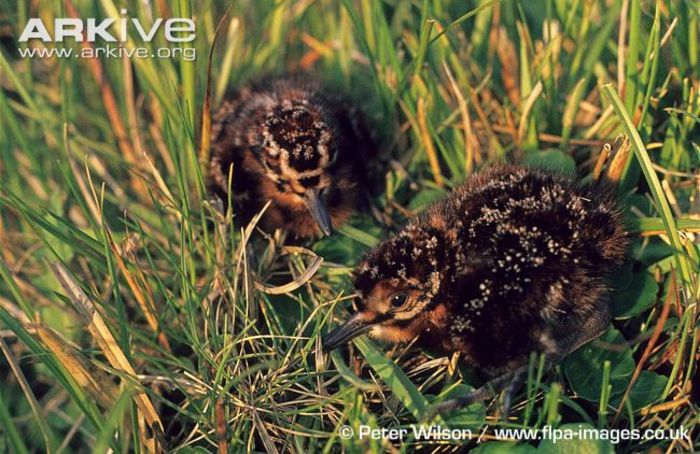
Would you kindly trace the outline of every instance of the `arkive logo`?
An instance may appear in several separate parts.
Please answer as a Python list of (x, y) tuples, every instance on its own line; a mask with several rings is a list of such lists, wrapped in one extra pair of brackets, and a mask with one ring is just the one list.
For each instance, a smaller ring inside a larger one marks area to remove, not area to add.
[(54, 18), (53, 23), (53, 37), (41, 18), (30, 18), (18, 40), (20, 42), (26, 42), (31, 39), (39, 39), (44, 42), (62, 42), (67, 38), (72, 38), (79, 42), (95, 42), (98, 37), (105, 42), (124, 42), (128, 41), (130, 33), (135, 33), (145, 42), (151, 42), (160, 30), (167, 42), (176, 43), (189, 42), (195, 40), (195, 24), (193, 20), (188, 18), (172, 18), (165, 20), (161, 18), (156, 18), (150, 26), (142, 24), (138, 18), (131, 18), (127, 16), (127, 10), (123, 8), (119, 19), (107, 18), (100, 21), (94, 18), (81, 19), (77, 18)]

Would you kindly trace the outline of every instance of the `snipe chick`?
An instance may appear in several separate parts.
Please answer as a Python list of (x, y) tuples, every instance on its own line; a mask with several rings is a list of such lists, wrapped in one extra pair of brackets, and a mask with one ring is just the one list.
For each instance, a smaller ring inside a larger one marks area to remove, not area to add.
[(267, 202), (272, 202), (261, 220), (266, 228), (282, 228), (298, 237), (312, 237), (320, 231), (327, 235), (331, 234), (332, 226), (342, 224), (358, 205), (358, 188), (364, 188), (366, 175), (366, 163), (375, 149), (363, 115), (345, 99), (323, 88), (317, 80), (296, 77), (268, 79), (243, 89), (232, 99), (224, 103), (213, 119), (211, 155), (209, 178), (211, 188), (226, 202), (228, 198), (229, 172), (232, 171), (231, 198), (236, 208), (236, 214), (247, 220), (260, 211)]
[[(449, 354), (459, 352), (463, 361), (490, 376), (499, 377), (492, 383), (501, 385), (526, 363), (530, 352), (539, 351), (555, 357), (562, 357), (603, 333), (610, 320), (607, 300), (610, 271), (625, 259), (627, 235), (620, 212), (610, 191), (577, 184), (567, 178), (548, 172), (514, 166), (496, 166), (474, 175), (441, 202), (426, 210), (396, 235), (372, 249), (361, 261), (354, 272), (354, 284), (360, 295), (359, 311), (323, 339), (324, 349), (332, 349), (363, 333), (390, 342), (416, 341), (418, 345), (433, 351)], [(489, 396), (484, 390), (461, 403)]]

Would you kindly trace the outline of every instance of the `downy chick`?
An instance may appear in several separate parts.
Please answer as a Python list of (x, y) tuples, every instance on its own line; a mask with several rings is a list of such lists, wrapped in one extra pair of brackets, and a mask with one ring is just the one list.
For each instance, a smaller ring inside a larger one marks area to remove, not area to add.
[(272, 202), (262, 218), (262, 225), (267, 228), (283, 228), (298, 237), (313, 237), (320, 231), (330, 236), (333, 225), (341, 225), (356, 208), (358, 203), (358, 192), (364, 188), (366, 177), (366, 165), (374, 150), (374, 145), (362, 114), (342, 97), (328, 91), (313, 79), (306, 80), (296, 77), (267, 80), (243, 89), (232, 99), (224, 103), (213, 119), (211, 155), (209, 174), (210, 187), (225, 203), (228, 199), (229, 171), (233, 171), (231, 198), (236, 208), (235, 212), (246, 221), (259, 212), (267, 202)]
[[(524, 367), (531, 351), (545, 352), (552, 360), (564, 356), (601, 334), (610, 322), (607, 297), (610, 290), (609, 273), (624, 260), (628, 241), (622, 217), (611, 192), (577, 184), (565, 177), (548, 172), (510, 165), (492, 167), (474, 175), (442, 201), (423, 212), (397, 234), (369, 251), (354, 270), (354, 285), (360, 295), (359, 311), (323, 339), (324, 348), (330, 350), (361, 334), (391, 342), (406, 342), (416, 339), (419, 346), (446, 354), (459, 352), (462, 361), (495, 378), (491, 385), (502, 386)], [(458, 402), (453, 402), (444, 409), (454, 408), (491, 395), (484, 388)]]

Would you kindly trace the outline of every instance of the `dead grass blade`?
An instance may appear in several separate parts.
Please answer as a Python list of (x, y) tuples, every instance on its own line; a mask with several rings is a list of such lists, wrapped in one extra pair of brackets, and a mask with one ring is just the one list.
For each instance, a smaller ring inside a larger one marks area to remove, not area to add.
[(51, 328), (40, 324), (32, 325), (39, 338), (43, 343), (56, 357), (76, 382), (88, 392), (103, 409), (111, 409), (115, 402), (115, 398), (119, 395), (119, 390), (112, 382), (109, 377), (105, 376), (103, 371), (91, 366), (89, 362), (77, 349), (72, 346), (59, 334)]
[(645, 416), (656, 413), (673, 410), (681, 406), (686, 405), (690, 403), (690, 397), (686, 396), (669, 402), (665, 402), (648, 408), (642, 409), (641, 414), (643, 416)]
[(216, 431), (218, 449), (218, 454), (224, 454), (228, 453), (227, 427), (225, 414), (225, 410), (223, 398), (218, 398), (215, 405)]
[(313, 257), (312, 262), (309, 264), (304, 272), (292, 281), (284, 285), (271, 287), (256, 281), (255, 284), (256, 289), (263, 292), (263, 293), (276, 295), (289, 293), (301, 287), (312, 278), (323, 262), (323, 258), (315, 254), (311, 251), (307, 249), (299, 247), (284, 247), (281, 255), (298, 254), (305, 254)]
[(602, 148), (593, 171), (592, 173), (592, 177), (594, 181), (599, 181), (602, 174), (603, 169), (609, 158), (611, 154), (612, 148), (609, 143), (605, 143)]
[(267, 452), (270, 454), (278, 454), (279, 452), (276, 448), (268, 432), (260, 418), (255, 408), (251, 408), (253, 419), (254, 425), (258, 432)]
[(501, 64), (502, 71), (501, 76), (503, 80), (504, 89), (508, 98), (513, 105), (518, 106), (521, 100), (521, 95), (519, 83), (519, 75), (520, 71), (518, 62), (519, 62), (514, 44), (508, 35), (504, 26), (500, 25), (494, 30), (496, 53)]
[(427, 125), (426, 106), (426, 98), (422, 98), (418, 100), (417, 109), (417, 113), (420, 137), (427, 155), (435, 183), (440, 187), (444, 187), (444, 179), (441, 173), (438, 157), (432, 141), (430, 137), (430, 133)]
[(74, 153), (69, 141), (68, 132), (68, 124), (63, 124), (63, 140), (68, 162), (72, 172), (87, 206), (96, 223), (99, 225), (101, 224), (101, 218), (100, 211), (93, 197), (91, 197), (85, 182), (80, 173), (74, 158)]
[(218, 36), (235, 2), (231, 2), (225, 13), (218, 22), (212, 41), (208, 59), (207, 76), (205, 96), (201, 117), (200, 144), (199, 158), (201, 167), (205, 170), (209, 159), (209, 153), (211, 137), (211, 92), (212, 66), (213, 56)]
[[(60, 284), (78, 311), (84, 318), (83, 322), (87, 325), (88, 330), (112, 367), (120, 371), (133, 382), (139, 384), (138, 376), (118, 344), (101, 315), (97, 312), (92, 302), (63, 266), (57, 262), (51, 265), (51, 269)], [(141, 390), (133, 396), (140, 414), (147, 424), (147, 430), (141, 430), (140, 436), (143, 444), (152, 452), (161, 451), (164, 446), (163, 437), (163, 426), (150, 398)]]
[(624, 170), (630, 157), (630, 141), (625, 137), (619, 137), (615, 140), (610, 153), (612, 157), (607, 170), (602, 180), (609, 182), (614, 186), (617, 186), (624, 172)]
[(450, 85), (459, 107), (464, 132), (465, 150), (465, 166), (466, 174), (469, 175), (473, 172), (474, 162), (481, 153), (479, 142), (474, 135), (473, 131), (467, 103), (458, 86), (451, 72), (447, 63), (443, 62), (443, 68), (448, 78)]
[(625, 67), (625, 39), (627, 28), (627, 19), (629, 0), (623, 0), (623, 1), (620, 13), (620, 17), (617, 47), (617, 81), (619, 96), (623, 98), (625, 91), (625, 84), (626, 78)]
[(517, 143), (521, 144), (527, 128), (529, 115), (537, 99), (543, 90), (543, 85), (541, 81), (538, 81), (527, 98), (523, 104), (522, 112), (518, 129), (517, 134)]

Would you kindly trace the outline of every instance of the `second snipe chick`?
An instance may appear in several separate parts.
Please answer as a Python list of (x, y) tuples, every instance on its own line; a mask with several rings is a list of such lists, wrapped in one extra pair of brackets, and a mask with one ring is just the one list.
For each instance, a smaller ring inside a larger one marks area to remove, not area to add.
[[(418, 345), (433, 351), (450, 354), (458, 352), (462, 361), (495, 378), (491, 385), (503, 385), (524, 367), (531, 351), (543, 352), (553, 358), (562, 357), (601, 334), (610, 322), (608, 300), (610, 271), (624, 261), (628, 240), (622, 217), (610, 192), (577, 184), (567, 178), (543, 171), (513, 166), (496, 166), (476, 174), (450, 194), (447, 199), (433, 206), (412, 221), (396, 235), (371, 250), (358, 265), (354, 273), (354, 284), (360, 295), (359, 311), (344, 324), (325, 337), (323, 342), (325, 349), (332, 349), (363, 333), (390, 342), (416, 341)], [(491, 395), (483, 388), (464, 400), (462, 404)]]
[(243, 89), (231, 100), (224, 103), (214, 118), (212, 129), (212, 146), (209, 178), (212, 188), (225, 202), (228, 198), (229, 173), (232, 169), (232, 198), (237, 213), (247, 220), (260, 211), (268, 201), (272, 202), (261, 221), (267, 228), (283, 228), (298, 237), (311, 237), (320, 231), (330, 236), (332, 226), (342, 224), (358, 204), (358, 188), (364, 188), (367, 162), (375, 148), (362, 114), (343, 98), (326, 90), (315, 80), (298, 77), (270, 79)]

